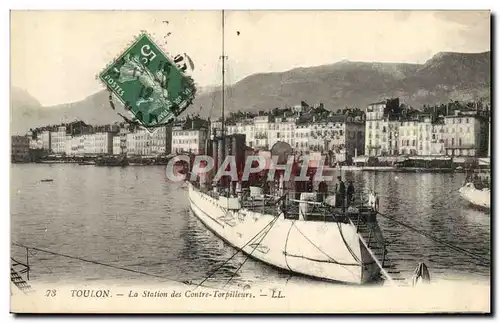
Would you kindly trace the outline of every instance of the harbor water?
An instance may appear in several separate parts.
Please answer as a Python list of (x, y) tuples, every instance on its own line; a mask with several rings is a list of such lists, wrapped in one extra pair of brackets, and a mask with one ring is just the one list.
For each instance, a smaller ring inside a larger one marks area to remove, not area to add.
[[(173, 280), (199, 282), (208, 276), (234, 254), (235, 250), (221, 241), (202, 225), (191, 213), (183, 183), (172, 183), (165, 179), (165, 166), (131, 167), (101, 167), (65, 164), (14, 164), (11, 168), (11, 242), (146, 273), (140, 274), (32, 250), (29, 257), (31, 269), (30, 279), (45, 282), (125, 281), (151, 283), (162, 279), (145, 274), (160, 276)], [(347, 180), (353, 180), (356, 190), (374, 188), (380, 197), (380, 211), (448, 243), (490, 259), (490, 214), (473, 208), (460, 198), (458, 190), (464, 182), (465, 174), (437, 174), (346, 171), (340, 174)], [(380, 216), (379, 223), (388, 243), (389, 256), (404, 276), (410, 277), (418, 262), (424, 262), (430, 270), (431, 278), (489, 280), (490, 266), (479, 266), (477, 261), (464, 254), (451, 249)], [(246, 256), (240, 253), (208, 279), (206, 285), (220, 286), (232, 277), (231, 284), (241, 285), (270, 282), (280, 286), (293, 282), (303, 284), (325, 284), (310, 278), (293, 276), (250, 259), (239, 269)], [(27, 250), (13, 245), (10, 253), (15, 259), (25, 260)], [(53, 179), (53, 182), (41, 182), (42, 179)]]

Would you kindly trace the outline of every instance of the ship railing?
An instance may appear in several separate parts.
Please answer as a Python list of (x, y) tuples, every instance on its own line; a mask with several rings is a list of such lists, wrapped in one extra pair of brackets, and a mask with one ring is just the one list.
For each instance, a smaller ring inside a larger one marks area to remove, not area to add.
[(26, 274), (27, 280), (31, 279), (30, 278), (30, 271), (31, 269), (29, 261), (30, 250), (28, 247), (24, 247), (24, 248), (26, 252), (25, 261), (26, 259), (25, 263), (22, 262), (17, 260), (12, 257), (11, 258), (11, 268), (13, 269), (18, 267), (22, 268), (18, 271), (21, 274)]
[[(284, 192), (284, 196), (276, 194), (262, 194), (258, 196), (251, 196), (247, 190), (242, 193), (242, 201), (245, 201), (245, 207), (252, 211), (256, 211), (264, 212), (265, 209), (269, 213), (284, 212), (286, 218), (291, 218), (300, 219), (300, 213), (303, 213), (303, 221), (317, 221), (340, 222), (347, 223), (347, 216), (353, 217), (359, 213), (359, 205), (351, 205), (354, 209), (348, 207), (345, 200), (346, 207), (338, 207), (328, 204), (323, 201), (305, 200), (301, 200), (294, 198), (297, 192), (291, 191)], [(300, 211), (300, 205), (308, 205), (309, 207)], [(361, 222), (360, 218), (358, 215), (356, 224)], [(277, 201), (281, 196), (281, 201)]]

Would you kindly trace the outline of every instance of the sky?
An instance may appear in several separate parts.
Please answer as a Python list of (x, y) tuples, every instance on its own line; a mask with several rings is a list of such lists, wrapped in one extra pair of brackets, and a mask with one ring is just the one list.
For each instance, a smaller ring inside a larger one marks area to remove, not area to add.
[[(331, 64), (341, 60), (391, 62), (424, 63), (435, 54), (443, 51), (466, 52), (482, 52), (490, 50), (490, 11), (247, 11), (225, 11), (224, 43), (228, 71), (226, 83), (234, 83), (253, 73), (286, 71), (293, 68)], [(147, 31), (162, 48), (172, 57), (179, 53), (187, 53), (194, 62), (195, 68), (192, 75), (197, 85), (203, 87), (220, 84), (220, 57), (222, 49), (222, 11), (11, 11), (11, 86), (25, 89), (44, 106), (48, 106), (81, 100), (105, 88), (95, 77), (100, 72), (127, 48), (142, 30)]]

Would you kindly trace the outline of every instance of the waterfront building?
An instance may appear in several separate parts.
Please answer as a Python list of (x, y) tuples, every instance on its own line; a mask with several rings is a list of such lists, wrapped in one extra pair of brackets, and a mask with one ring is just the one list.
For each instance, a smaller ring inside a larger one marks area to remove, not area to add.
[(72, 136), (70, 135), (66, 135), (65, 142), (64, 140), (65, 146), (65, 150), (64, 152), (67, 156), (72, 155), (73, 155), (72, 146)]
[(41, 138), (39, 137), (34, 137), (36, 138), (30, 137), (29, 138), (29, 149), (35, 150), (36, 149), (41, 149), (43, 148), (43, 144)]
[(86, 135), (77, 135), (72, 137), (71, 138), (70, 143), (71, 149), (71, 153), (68, 155), (77, 156), (83, 156), (85, 152), (84, 145), (85, 140), (84, 140)]
[(52, 144), (51, 141), (51, 132), (49, 131), (45, 131), (41, 132), (40, 136), (42, 144), (42, 149), (48, 151), (52, 150), (51, 149)]
[(310, 138), (312, 131), (310, 126), (312, 125), (308, 124), (297, 123), (296, 125), (295, 134), (295, 147), (293, 147), (295, 150), (303, 152), (309, 151), (311, 146), (310, 143)]
[(174, 153), (189, 152), (195, 154), (205, 154), (205, 141), (208, 137), (208, 130), (204, 128), (200, 129), (172, 129), (172, 152)]
[(113, 143), (112, 139), (113, 137), (112, 133), (108, 132), (99, 132), (94, 134), (82, 135), (83, 138), (84, 154), (94, 155), (105, 154), (113, 154)]
[(399, 146), (400, 141), (399, 136), (400, 114), (401, 110), (399, 104), (399, 99), (397, 98), (374, 103), (368, 105), (366, 111), (365, 138), (365, 153), (371, 156), (397, 155), (400, 153)]
[(477, 114), (476, 111), (459, 111), (457, 109), (453, 115), (444, 116), (445, 133), (444, 131), (444, 143), (447, 156), (478, 157), (485, 157), (488, 153), (488, 130), (487, 119)]
[[(221, 130), (222, 128), (222, 121), (212, 121), (211, 120), (210, 125), (211, 134), (215, 134), (217, 130)], [(228, 126), (227, 124), (226, 126)]]
[(125, 134), (126, 138), (125, 143), (126, 141), (126, 155), (135, 155), (136, 149), (136, 133), (131, 132)]
[[(310, 131), (307, 139), (309, 144), (308, 151), (312, 151), (333, 154), (335, 159), (330, 162), (344, 162), (356, 156), (364, 153), (365, 125), (363, 121), (359, 119), (354, 119), (353, 117), (344, 115), (333, 115), (320, 122), (313, 121), (308, 127)], [(298, 135), (302, 135), (304, 128), (300, 127), (301, 131)], [(301, 144), (304, 140), (300, 138)]]
[(120, 148), (121, 154), (127, 154), (127, 136), (130, 132), (129, 126), (130, 125), (126, 124), (124, 126), (119, 129), (120, 143)]
[(417, 146), (417, 155), (424, 156), (432, 155), (431, 154), (432, 128), (432, 120), (430, 116), (420, 116), (420, 119), (418, 123), (417, 134), (418, 141)]
[(114, 136), (112, 140), (113, 140), (113, 155), (117, 155), (122, 154), (121, 143), (121, 136), (117, 135), (119, 136)]
[(84, 154), (89, 155), (93, 155), (95, 152), (94, 148), (95, 146), (95, 135), (94, 137), (91, 133), (90, 135), (85, 135), (83, 136), (84, 142), (83, 146), (84, 148)]
[(382, 141), (381, 134), (381, 123), (383, 119), (384, 115), (384, 111), (386, 104), (385, 100), (384, 102), (380, 102), (369, 104), (366, 110), (366, 115), (365, 132), (366, 136), (365, 141), (365, 152), (370, 156), (377, 156), (381, 155), (382, 148), (381, 141)]
[(267, 143), (270, 149), (278, 142), (284, 142), (288, 144), (292, 147), (296, 146), (295, 145), (295, 138), (296, 122), (295, 118), (291, 117), (286, 118), (282, 117), (276, 117), (274, 121), (268, 124), (268, 141)]
[(382, 125), (382, 155), (389, 155), (394, 156), (399, 154), (399, 149), (398, 145), (399, 139), (399, 130), (400, 120), (392, 120), (389, 118), (387, 118)]
[(399, 150), (400, 155), (417, 155), (418, 125), (418, 120), (405, 120), (400, 123), (398, 136), (399, 140)]
[(365, 122), (361, 120), (352, 119), (347, 121), (344, 125), (344, 132), (345, 140), (344, 138), (345, 146), (345, 158), (353, 158), (359, 155), (364, 155), (365, 149)]
[(15, 162), (16, 161), (27, 161), (29, 158), (29, 150), (30, 142), (28, 137), (26, 136), (11, 136), (11, 160)]
[[(246, 140), (246, 145), (252, 148), (259, 149), (269, 149), (278, 142), (284, 142), (288, 144), (292, 147), (296, 147), (296, 134), (297, 126), (295, 117), (275, 117), (268, 115), (263, 116), (259, 116), (242, 120), (235, 123), (226, 125), (226, 134), (245, 134)], [(211, 124), (212, 134), (214, 129), (220, 129), (221, 125), (220, 120)]]
[(126, 138), (127, 150), (127, 155), (152, 155), (151, 145), (152, 137), (148, 130), (144, 129), (140, 129), (135, 132), (126, 134)]
[(151, 139), (151, 150), (152, 154), (161, 155), (167, 155), (171, 153), (172, 137), (172, 126), (163, 126), (165, 127), (160, 127), (156, 129), (156, 131), (152, 134)]
[(94, 134), (91, 135), (95, 137), (95, 146), (94, 150), (96, 154), (112, 154), (113, 152), (113, 140), (112, 142), (113, 134), (110, 132), (98, 132)]
[[(237, 122), (233, 125), (227, 125), (227, 135), (238, 134), (245, 134), (246, 141), (246, 145), (253, 148), (255, 141), (255, 130), (253, 118), (248, 118)], [(214, 125), (212, 125), (211, 129), (220, 129), (220, 122), (219, 122)], [(219, 128), (214, 128), (218, 126)]]
[(444, 134), (445, 130), (444, 119), (441, 117), (432, 124), (431, 150), (430, 155), (438, 155), (442, 156), (446, 155), (445, 147), (444, 142)]
[(56, 131), (54, 131), (50, 132), (51, 140), (51, 144), (50, 148), (54, 154), (64, 154), (66, 151), (66, 126), (59, 126)]
[(269, 144), (268, 137), (268, 133), (270, 128), (270, 124), (272, 121), (271, 116), (258, 116), (253, 119), (254, 121), (254, 142), (252, 142), (252, 148), (267, 150), (271, 148)]

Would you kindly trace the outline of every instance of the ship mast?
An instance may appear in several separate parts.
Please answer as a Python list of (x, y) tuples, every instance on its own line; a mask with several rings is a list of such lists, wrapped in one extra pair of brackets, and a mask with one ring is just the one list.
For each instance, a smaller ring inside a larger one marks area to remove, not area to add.
[(222, 10), (222, 57), (221, 55), (222, 63), (222, 104), (221, 111), (222, 115), (221, 118), (222, 122), (221, 131), (222, 136), (224, 136), (225, 132), (225, 124), (224, 126), (225, 120), (224, 112), (225, 100), (225, 58), (224, 37), (225, 39), (224, 30), (224, 23), (225, 17), (224, 10)]

